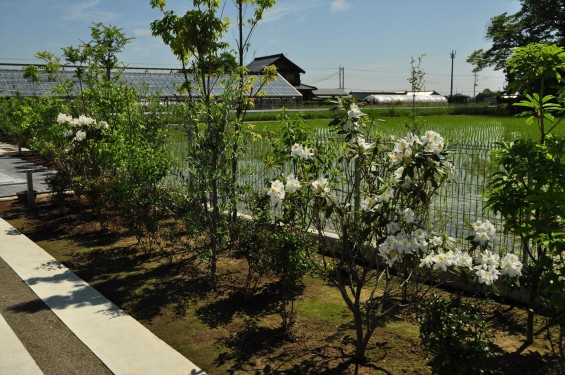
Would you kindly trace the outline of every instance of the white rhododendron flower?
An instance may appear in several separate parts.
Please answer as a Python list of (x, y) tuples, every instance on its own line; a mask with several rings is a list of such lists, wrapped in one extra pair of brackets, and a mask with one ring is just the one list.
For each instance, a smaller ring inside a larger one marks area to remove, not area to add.
[(394, 234), (400, 231), (400, 225), (396, 222), (389, 222), (386, 226), (386, 230), (388, 234)]
[(72, 116), (70, 116), (64, 113), (59, 113), (57, 117), (57, 123), (60, 124), (67, 124), (71, 123), (72, 119)]
[(321, 177), (316, 180), (312, 181), (311, 185), (312, 185), (314, 195), (315, 194), (324, 197), (329, 193), (330, 193), (330, 188), (328, 180), (325, 178)]
[(378, 201), (376, 198), (369, 196), (364, 196), (361, 201), (360, 206), (361, 209), (366, 212), (370, 212), (374, 211), (376, 204), (377, 206)]
[(311, 159), (314, 155), (313, 149), (311, 148), (304, 147), (303, 149), (303, 153), (302, 153), (301, 157), (303, 160), (307, 160)]
[(302, 159), (303, 160), (309, 160), (314, 154), (312, 149), (310, 148), (305, 147), (301, 144), (295, 143), (291, 148), (291, 156), (296, 156)]
[(424, 258), (420, 259), (420, 267), (423, 267), (430, 268), (433, 266), (434, 262), (434, 257), (435, 255), (433, 251), (431, 253), (427, 254)]
[(72, 140), (75, 142), (80, 142), (84, 140), (85, 140), (87, 135), (85, 131), (81, 130), (78, 130), (75, 135), (74, 139)]
[(481, 253), (477, 259), (478, 264), (473, 267), (473, 259), (469, 254), (456, 249), (455, 252), (449, 251), (445, 253), (441, 252), (437, 254), (431, 253), (420, 259), (420, 267), (425, 267), (445, 271), (451, 266), (456, 266), (462, 269), (474, 270), (479, 283), (487, 285), (492, 285), (499, 277), (499, 275), (506, 275), (512, 277), (521, 277), (522, 264), (516, 255), (512, 254), (507, 254), (501, 261), (499, 256), (488, 251)]
[(488, 250), (484, 251), (485, 252), (480, 253), (477, 259), (477, 263), (483, 268), (498, 267), (500, 258), (499, 255), (495, 254)]
[(443, 245), (443, 239), (441, 237), (437, 236), (433, 236), (430, 241), (434, 246), (439, 247)]
[(325, 199), (326, 197), (326, 202), (329, 206), (333, 206), (337, 204), (337, 196), (334, 192), (330, 192), (326, 194)]
[(64, 125), (69, 125), (70, 129), (66, 129), (63, 131), (63, 135), (65, 138), (69, 138), (73, 137), (73, 142), (80, 142), (86, 139), (86, 133), (92, 129), (96, 129), (104, 131), (109, 129), (109, 125), (107, 122), (103, 121), (98, 122), (94, 119), (85, 115), (81, 115), (77, 118), (73, 118), (73, 117), (64, 113), (59, 113), (57, 117), (57, 123)]
[(92, 118), (84, 115), (80, 115), (78, 118), (78, 125), (83, 126), (89, 126), (95, 124), (96, 122), (97, 121)]
[(455, 265), (462, 268), (467, 268), (471, 270), (473, 265), (473, 259), (469, 254), (465, 252), (461, 252), (460, 250), (456, 250), (454, 254), (455, 254)]
[(302, 152), (302, 145), (295, 143), (295, 144), (291, 146), (291, 156), (299, 156)]
[(392, 164), (394, 164), (398, 163), (401, 159), (397, 153), (393, 152), (392, 152), (388, 154), (388, 155)]
[(287, 181), (285, 187), (287, 192), (291, 193), (294, 192), (300, 188), (300, 182), (292, 173), (287, 176), (286, 181)]
[(412, 252), (413, 248), (413, 243), (410, 237), (407, 236), (405, 232), (401, 230), (401, 231), (397, 233), (395, 237), (397, 248), (398, 251), (403, 254), (409, 254)]
[(507, 275), (510, 277), (518, 277), (522, 275), (521, 271), (522, 271), (523, 264), (515, 254), (511, 254), (509, 253), (504, 256), (500, 262), (501, 274), (503, 275)]
[(382, 194), (378, 196), (379, 201), (386, 203), (387, 203), (392, 199), (394, 195), (394, 191), (392, 187), (390, 186), (388, 186)]
[(435, 270), (440, 269), (443, 271), (447, 271), (447, 268), (451, 266), (453, 262), (452, 254), (440, 253), (433, 255), (432, 260), (433, 264), (432, 268)]
[(443, 137), (439, 133), (429, 130), (421, 137), (421, 141), (424, 146), (424, 151), (430, 153), (439, 154), (443, 151), (445, 144)]
[(481, 268), (477, 269), (476, 275), (478, 279), (478, 282), (487, 285), (491, 285), (498, 279), (498, 275), (500, 275), (500, 272), (495, 268), (487, 268), (487, 269), (481, 267)]
[(485, 245), (488, 241), (493, 241), (495, 236), (496, 230), (493, 224), (488, 220), (484, 221), (477, 220), (473, 225), (475, 232), (473, 241), (478, 243), (481, 245)]
[(358, 106), (354, 103), (351, 103), (350, 106), (349, 110), (347, 111), (348, 119), (354, 121), (358, 120), (362, 115), (362, 113)]
[(282, 202), (285, 196), (284, 184), (279, 180), (278, 179), (276, 180), (271, 182), (271, 186), (269, 190), (268, 194), (270, 197), (271, 204), (274, 206), (279, 206)]
[(360, 136), (356, 138), (356, 142), (360, 153), (365, 153), (373, 149), (375, 144), (366, 142), (364, 138)]
[(413, 223), (415, 218), (415, 214), (413, 210), (411, 208), (407, 208), (402, 212), (402, 216), (407, 223)]
[(420, 239), (426, 239), (427, 235), (428, 235), (427, 231), (421, 228), (417, 228), (419, 229), (414, 230), (412, 234), (412, 236), (417, 238)]
[(379, 246), (379, 254), (383, 257), (388, 257), (388, 254), (395, 250), (396, 248), (396, 241), (395, 236), (391, 235), (390, 235), (385, 238), (385, 239)]
[(402, 179), (402, 175), (404, 171), (404, 166), (399, 166), (394, 172), (394, 176), (397, 181), (400, 181)]

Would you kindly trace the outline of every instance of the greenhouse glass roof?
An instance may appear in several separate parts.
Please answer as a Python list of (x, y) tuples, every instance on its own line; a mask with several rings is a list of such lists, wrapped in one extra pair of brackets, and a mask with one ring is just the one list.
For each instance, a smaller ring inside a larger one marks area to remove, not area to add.
[[(50, 80), (46, 77), (42, 77), (40, 81), (36, 83), (23, 77), (23, 70), (11, 67), (0, 67), (0, 96), (13, 96), (18, 93), (23, 96), (34, 96), (53, 95), (53, 89), (63, 79), (72, 80), (75, 84), (71, 95), (78, 94), (79, 81), (74, 70), (64, 70), (59, 73), (57, 80)], [(120, 80), (130, 87), (134, 87), (152, 94), (159, 93), (161, 97), (170, 97), (179, 96), (177, 89), (184, 81), (184, 75), (175, 71), (167, 72), (131, 71), (125, 70), (121, 75)], [(261, 90), (265, 97), (275, 97), (280, 98), (285, 97), (292, 98), (301, 97), (300, 93), (282, 77), (278, 74), (278, 80), (265, 85)], [(223, 92), (225, 79), (221, 78), (211, 82), (212, 90), (212, 95), (217, 96)], [(256, 78), (254, 84), (254, 92), (258, 91), (260, 83), (258, 76), (252, 76)]]

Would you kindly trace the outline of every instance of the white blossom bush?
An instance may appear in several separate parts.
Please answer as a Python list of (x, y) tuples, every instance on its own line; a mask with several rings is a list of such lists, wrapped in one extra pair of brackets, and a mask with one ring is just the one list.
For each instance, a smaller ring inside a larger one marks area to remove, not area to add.
[(70, 139), (72, 144), (75, 145), (85, 141), (88, 137), (92, 138), (94, 137), (99, 138), (104, 133), (109, 130), (109, 124), (105, 121), (98, 121), (93, 118), (84, 115), (74, 118), (71, 116), (61, 112), (57, 117), (57, 123), (64, 127), (62, 135), (66, 139)]
[(110, 125), (104, 121), (100, 121), (85, 115), (74, 117), (65, 113), (59, 113), (56, 118), (56, 123), (52, 128), (52, 138), (50, 142), (46, 142), (51, 150), (50, 158), (59, 172), (48, 181), (55, 192), (72, 191), (79, 196), (86, 193), (88, 184), (102, 174), (102, 170), (106, 164), (103, 160), (105, 156), (105, 145), (110, 134)]
[[(271, 181), (268, 193), (273, 209), (272, 217), (277, 222), (317, 233), (319, 252), (324, 255), (319, 267), (335, 270), (331, 281), (339, 290), (346, 304), (352, 312), (356, 331), (354, 361), (364, 361), (366, 348), (374, 331), (383, 318), (408, 301), (409, 286), (416, 273), (447, 271), (473, 272), (478, 283), (490, 286), (502, 275), (513, 277), (520, 276), (521, 264), (515, 256), (509, 255), (500, 260), (488, 247), (494, 236), (495, 229), (488, 221), (475, 223), (475, 232), (470, 240), (472, 249), (482, 250), (476, 257), (458, 248), (455, 240), (429, 226), (428, 214), (431, 200), (441, 185), (453, 177), (454, 173), (446, 142), (437, 132), (427, 131), (422, 135), (410, 133), (400, 139), (386, 139), (375, 132), (373, 124), (354, 102), (349, 104), (339, 101), (335, 109), (337, 115), (330, 124), (334, 138), (325, 142), (290, 143), (292, 137), (286, 137), (287, 149), (284, 161), (293, 168), (290, 174), (281, 167), (281, 177)], [(329, 239), (337, 236), (337, 242)]]

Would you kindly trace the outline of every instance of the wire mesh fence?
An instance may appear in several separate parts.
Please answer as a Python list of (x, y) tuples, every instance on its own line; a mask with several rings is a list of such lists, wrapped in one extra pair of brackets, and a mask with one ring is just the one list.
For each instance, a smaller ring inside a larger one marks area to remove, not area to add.
[[(456, 174), (453, 182), (445, 183), (440, 189), (431, 204), (430, 221), (430, 226), (439, 231), (445, 231), (459, 242), (464, 243), (466, 238), (471, 234), (467, 224), (473, 223), (477, 220), (488, 220), (496, 226), (497, 230), (495, 246), (501, 254), (511, 251), (521, 255), (521, 242), (511, 234), (503, 232), (504, 224), (503, 219), (496, 213), (484, 208), (485, 196), (488, 192), (487, 183), (497, 167), (491, 163), (491, 151), (497, 147), (495, 143), (482, 143), (469, 143), (452, 145), (452, 162), (456, 170)], [(267, 184), (278, 177), (276, 172), (267, 168), (263, 157), (272, 151), (272, 144), (270, 139), (263, 138), (254, 140), (246, 145), (244, 154), (239, 161), (239, 185), (250, 191), (266, 193), (268, 188)], [(187, 167), (184, 162), (188, 145), (185, 141), (177, 141), (171, 145), (171, 153), (176, 165), (176, 177), (186, 175)], [(238, 207), (240, 212), (245, 212), (246, 207), (242, 206)], [(322, 134), (317, 134), (321, 139), (326, 137)]]

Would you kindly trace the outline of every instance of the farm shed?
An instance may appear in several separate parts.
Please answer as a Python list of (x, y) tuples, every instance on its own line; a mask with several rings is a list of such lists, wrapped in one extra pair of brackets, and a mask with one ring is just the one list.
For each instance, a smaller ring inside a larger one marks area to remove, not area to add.
[(257, 74), (261, 72), (265, 66), (273, 65), (276, 66), (278, 73), (285, 79), (298, 91), (302, 94), (303, 100), (308, 101), (313, 99), (313, 92), (317, 87), (303, 84), (301, 82), (300, 74), (304, 74), (306, 72), (289, 59), (282, 54), (276, 54), (256, 58), (246, 66), (252, 74)]
[(314, 98), (312, 99), (317, 100), (324, 100), (329, 99), (346, 98), (350, 96), (342, 89), (317, 89), (313, 91)]
[[(79, 88), (79, 81), (73, 67), (66, 67), (61, 71), (55, 79), (51, 80), (44, 76), (37, 82), (23, 78), (23, 66), (0, 66), (0, 96), (14, 96), (18, 94), (24, 96), (34, 96), (53, 95), (53, 88), (64, 79), (74, 81), (74, 86), (69, 96), (77, 95)], [(183, 74), (175, 70), (129, 68), (121, 73), (120, 80), (129, 87), (133, 87), (149, 94), (159, 93), (160, 98), (165, 102), (175, 102), (188, 95), (178, 93), (177, 89), (184, 81)], [(265, 108), (294, 107), (302, 103), (302, 95), (280, 75), (277, 80), (264, 86), (261, 90), (264, 94), (256, 103), (256, 108), (260, 109)], [(212, 95), (220, 95), (224, 89), (222, 79), (218, 79), (212, 87)], [(255, 88), (259, 87), (259, 79), (256, 75)]]
[(378, 93), (369, 95), (364, 98), (363, 101), (370, 104), (408, 104), (414, 101), (417, 103), (440, 104), (447, 104), (448, 102), (447, 98), (434, 91), (422, 91), (418, 92), (406, 91), (399, 91), (401, 92), (387, 93)]

